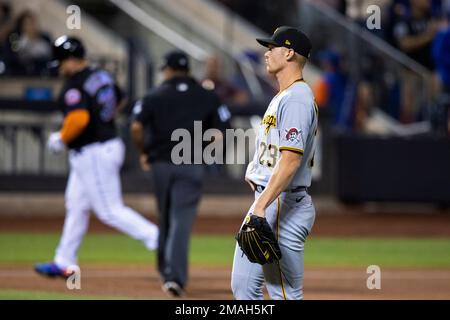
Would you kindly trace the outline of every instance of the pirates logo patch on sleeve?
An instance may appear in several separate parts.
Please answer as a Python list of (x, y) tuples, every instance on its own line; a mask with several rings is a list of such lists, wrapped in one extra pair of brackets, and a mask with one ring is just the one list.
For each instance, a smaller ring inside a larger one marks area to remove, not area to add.
[(286, 140), (291, 142), (295, 142), (299, 141), (299, 137), (301, 130), (298, 129), (294, 127), (293, 128), (287, 129), (285, 129), (285, 134), (286, 132), (285, 139)]

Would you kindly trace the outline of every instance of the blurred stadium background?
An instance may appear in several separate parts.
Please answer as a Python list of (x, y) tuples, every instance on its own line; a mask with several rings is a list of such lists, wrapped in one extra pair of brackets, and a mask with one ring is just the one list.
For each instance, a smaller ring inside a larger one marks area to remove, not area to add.
[[(62, 82), (47, 68), (52, 40), (63, 34), (77, 35), (87, 44), (89, 59), (113, 73), (129, 96), (129, 105), (120, 117), (120, 132), (128, 147), (122, 176), (126, 202), (157, 222), (151, 179), (140, 171), (137, 155), (129, 136), (129, 117), (133, 102), (162, 80), (157, 72), (162, 54), (173, 48), (183, 49), (191, 58), (193, 75), (206, 86), (214, 88), (232, 111), (232, 127), (247, 129), (258, 123), (276, 89), (274, 80), (265, 74), (262, 50), (253, 39), (272, 32), (279, 25), (298, 25), (312, 38), (313, 50), (305, 75), (306, 82), (314, 89), (320, 109), (319, 151), (311, 190), (317, 211), (316, 223), (306, 248), (305, 299), (450, 299), (450, 117), (450, 31), (449, 27), (450, 1), (414, 0), (315, 0), (93, 0), (0, 0), (0, 299), (132, 298), (163, 299), (154, 265), (155, 257), (137, 244), (102, 225), (93, 216), (89, 234), (81, 247), (82, 290), (68, 290), (62, 281), (48, 281), (33, 274), (32, 263), (51, 259), (65, 218), (63, 194), (68, 171), (66, 155), (52, 155), (45, 150), (46, 136), (59, 125), (61, 118), (54, 101)], [(246, 165), (209, 165), (191, 249), (191, 277), (187, 297), (195, 299), (231, 299), (229, 284), (234, 244), (233, 234), (253, 199), (243, 179)], [(382, 272), (382, 290), (368, 290), (366, 267), (378, 264)], [(377, 5), (381, 11), (381, 29), (369, 30), (366, 26), (369, 5)], [(68, 30), (66, 23), (71, 13), (66, 10), (71, 4), (81, 7), (81, 29)], [(413, 52), (407, 40), (416, 41)]]

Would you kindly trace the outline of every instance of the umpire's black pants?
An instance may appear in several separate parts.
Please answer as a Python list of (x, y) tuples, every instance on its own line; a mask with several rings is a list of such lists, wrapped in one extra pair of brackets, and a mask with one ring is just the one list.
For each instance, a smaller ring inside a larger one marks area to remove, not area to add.
[(177, 165), (167, 162), (153, 162), (152, 166), (155, 194), (157, 199), (159, 214), (159, 226), (160, 230), (158, 248), (158, 269), (164, 281), (176, 281), (180, 286), (185, 287), (188, 277), (188, 258), (190, 234), (196, 214), (198, 204), (201, 197), (204, 169), (202, 165)]

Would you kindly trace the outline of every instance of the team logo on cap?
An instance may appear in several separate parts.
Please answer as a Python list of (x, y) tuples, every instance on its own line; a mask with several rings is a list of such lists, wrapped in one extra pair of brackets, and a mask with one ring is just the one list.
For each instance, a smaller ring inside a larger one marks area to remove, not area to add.
[(181, 66), (186, 66), (187, 65), (187, 61), (186, 58), (180, 58), (179, 61), (178, 61)]
[(291, 45), (291, 42), (288, 40), (286, 40), (285, 43), (287, 45)]

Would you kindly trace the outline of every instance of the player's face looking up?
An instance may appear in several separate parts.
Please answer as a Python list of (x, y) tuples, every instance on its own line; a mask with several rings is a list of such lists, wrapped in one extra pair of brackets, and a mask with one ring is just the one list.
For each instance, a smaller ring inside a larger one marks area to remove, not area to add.
[(285, 67), (288, 62), (295, 56), (295, 52), (291, 49), (284, 47), (276, 47), (272, 45), (269, 45), (268, 49), (265, 54), (266, 69), (269, 73), (273, 74), (277, 73)]

